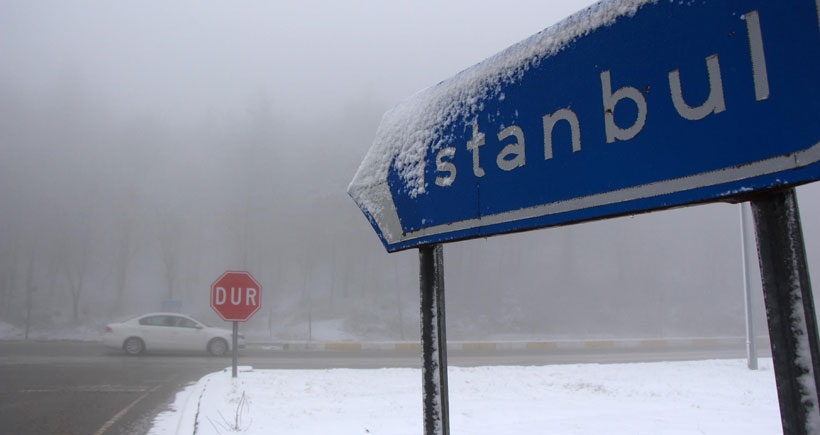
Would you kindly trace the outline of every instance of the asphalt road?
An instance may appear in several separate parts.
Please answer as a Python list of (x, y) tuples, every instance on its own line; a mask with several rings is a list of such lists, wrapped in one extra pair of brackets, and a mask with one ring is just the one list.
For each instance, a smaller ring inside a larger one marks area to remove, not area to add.
[(226, 367), (225, 359), (199, 358), (188, 356), (157, 356), (128, 358), (123, 355), (109, 352), (97, 343), (0, 343), (0, 432), (11, 434), (144, 434), (150, 429), (152, 416), (166, 407), (180, 388), (208, 373)]
[[(200, 355), (148, 355), (132, 357), (107, 349), (96, 343), (51, 342), (45, 343), (17, 342), (0, 342), (0, 433), (19, 434), (144, 434), (150, 429), (153, 417), (167, 408), (177, 391), (207, 374), (231, 366), (231, 358), (218, 358)], [(535, 365), (577, 363), (613, 363), (647, 361), (691, 360), (717, 358), (744, 358), (744, 349), (704, 348), (682, 348), (648, 351), (607, 349), (500, 352), (474, 351), (449, 352), (448, 361), (451, 366), (507, 365)], [(240, 353), (239, 364), (262, 369), (295, 369), (421, 367), (421, 356), (418, 352), (356, 351), (343, 352), (287, 351), (262, 348), (247, 348)]]

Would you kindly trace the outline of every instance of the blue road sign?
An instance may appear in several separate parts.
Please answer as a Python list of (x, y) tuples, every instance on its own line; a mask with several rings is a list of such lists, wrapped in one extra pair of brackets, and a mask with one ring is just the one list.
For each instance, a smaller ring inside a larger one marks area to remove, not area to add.
[(638, 1), (623, 0), (599, 3), (437, 85), (415, 95), (385, 114), (373, 145), (347, 190), (375, 228), (389, 252), (430, 244), (572, 223), (710, 201), (729, 200), (754, 191), (811, 182), (820, 178), (820, 33), (818, 2), (812, 0)]

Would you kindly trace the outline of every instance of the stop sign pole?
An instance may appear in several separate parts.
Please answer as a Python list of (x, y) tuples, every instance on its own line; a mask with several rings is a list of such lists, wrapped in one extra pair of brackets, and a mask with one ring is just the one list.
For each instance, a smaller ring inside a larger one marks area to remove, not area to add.
[(238, 323), (247, 321), (261, 306), (262, 287), (247, 271), (226, 271), (211, 284), (210, 305), (223, 320), (233, 322), (232, 335), (232, 377), (237, 378)]

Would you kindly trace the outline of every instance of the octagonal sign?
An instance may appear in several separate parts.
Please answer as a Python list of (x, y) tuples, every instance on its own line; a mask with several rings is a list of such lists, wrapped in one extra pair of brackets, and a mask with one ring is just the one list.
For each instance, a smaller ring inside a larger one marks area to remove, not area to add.
[(211, 284), (210, 305), (220, 316), (224, 321), (231, 321), (246, 322), (261, 306), (261, 300), (262, 290), (261, 285), (246, 271), (227, 271)]

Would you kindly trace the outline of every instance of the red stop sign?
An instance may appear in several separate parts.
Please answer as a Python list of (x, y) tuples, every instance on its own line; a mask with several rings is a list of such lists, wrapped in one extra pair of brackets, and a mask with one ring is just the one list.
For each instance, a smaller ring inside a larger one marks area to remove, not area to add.
[(261, 286), (248, 272), (240, 271), (225, 271), (211, 286), (210, 305), (220, 316), (224, 321), (236, 321), (243, 322), (248, 320), (261, 306)]

